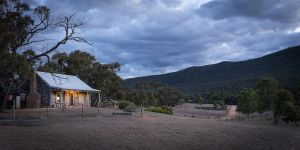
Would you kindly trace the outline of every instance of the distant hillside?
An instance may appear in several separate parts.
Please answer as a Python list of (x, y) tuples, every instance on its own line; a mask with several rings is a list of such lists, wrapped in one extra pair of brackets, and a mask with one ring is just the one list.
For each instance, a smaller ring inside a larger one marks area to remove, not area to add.
[(168, 85), (176, 87), (183, 91), (187, 93), (200, 93), (214, 91), (234, 91), (239, 90), (245, 88), (254, 87), (257, 83), (262, 77), (270, 76), (278, 80), (281, 86), (286, 87), (300, 88), (300, 46), (296, 46), (279, 51), (272, 54), (267, 55), (263, 57), (244, 61), (236, 62), (222, 62), (217, 64), (202, 66), (192, 67), (176, 72), (159, 75), (154, 75), (150, 76), (133, 78), (125, 80), (126, 85), (131, 86), (141, 81), (151, 81), (158, 82), (164, 85)]

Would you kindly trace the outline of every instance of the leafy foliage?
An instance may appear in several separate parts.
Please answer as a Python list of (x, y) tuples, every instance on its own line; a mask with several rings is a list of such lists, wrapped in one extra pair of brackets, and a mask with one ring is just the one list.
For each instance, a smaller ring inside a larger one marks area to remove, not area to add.
[(90, 54), (79, 50), (75, 50), (69, 54), (63, 53), (58, 53), (52, 56), (51, 61), (39, 68), (39, 70), (43, 71), (47, 71), (51, 72), (68, 74), (77, 76), (84, 81), (94, 88), (100, 89), (102, 93), (106, 96), (116, 99), (123, 99), (124, 95), (122, 79), (116, 74), (120, 67), (119, 63), (106, 64), (102, 64), (96, 61), (96, 58)]
[(160, 107), (150, 107), (145, 109), (145, 111), (155, 112), (160, 113), (169, 114), (173, 114), (172, 109), (171, 107), (166, 106), (162, 106)]
[(244, 114), (248, 115), (257, 111), (257, 106), (258, 98), (259, 98), (257, 93), (252, 89), (247, 89), (249, 90), (245, 90), (241, 91), (239, 96), (238, 99), (237, 111), (244, 113)]
[[(54, 24), (53, 25), (49, 23), (50, 17), (50, 9), (44, 6), (36, 6), (35, 8), (31, 8), (29, 4), (21, 2), (20, 0), (0, 0), (0, 71), (0, 102), (2, 106), (2, 110), (4, 112), (9, 93), (14, 93), (20, 90), (20, 88), (32, 75), (34, 65), (37, 65), (41, 57), (50, 57), (47, 55), (56, 50), (62, 45), (67, 43), (69, 41), (82, 42), (87, 43), (87, 41), (76, 35), (76, 29), (86, 23), (81, 21), (77, 22), (73, 22), (71, 18), (75, 15), (68, 16), (70, 17), (65, 16)], [(65, 36), (56, 43), (43, 51), (42, 53), (36, 54), (36, 52), (40, 52), (42, 50), (28, 50), (27, 47), (34, 43), (46, 42), (46, 39), (37, 38), (38, 35), (47, 30), (50, 26), (64, 28)]]
[(294, 122), (296, 126), (298, 121), (299, 123), (300, 121), (300, 107), (297, 106), (290, 101), (286, 101), (284, 104), (283, 108), (284, 108), (283, 112), (282, 112), (284, 117), (283, 119), (286, 123), (293, 122)]
[(183, 98), (183, 94), (178, 90), (172, 87), (166, 86), (160, 86), (159, 84), (148, 82), (142, 82), (134, 89), (127, 89), (126, 94), (126, 99), (133, 102), (138, 105), (144, 104), (142, 105), (147, 106), (164, 106), (162, 105), (170, 106), (174, 106), (178, 104), (179, 100)]
[(196, 103), (201, 105), (202, 103), (203, 105), (204, 98), (200, 95), (196, 95), (195, 100), (196, 98)]
[(271, 78), (263, 78), (258, 85), (256, 90), (250, 89), (245, 90), (241, 91), (238, 100), (238, 105), (237, 110), (247, 115), (249, 115), (255, 112), (262, 113), (270, 109), (273, 112), (274, 122), (276, 125), (282, 116), (285, 122), (293, 122), (297, 125), (300, 120), (300, 108), (295, 100), (293, 93), (291, 91), (283, 89), (278, 89), (277, 81)]
[(123, 109), (129, 106), (133, 106), (135, 104), (129, 101), (123, 100), (120, 101), (118, 101), (118, 105), (119, 109)]
[(257, 86), (257, 88), (259, 92), (260, 98), (262, 102), (261, 105), (264, 105), (261, 107), (269, 110), (273, 110), (274, 108), (274, 103), (276, 100), (278, 96), (278, 83), (275, 79), (268, 77), (270, 78), (265, 78), (261, 79)]
[(186, 101), (182, 98), (178, 100), (177, 104), (180, 105), (184, 104), (185, 102)]
[(276, 118), (276, 119), (280, 117), (282, 114), (283, 116), (284, 111), (286, 111), (286, 106), (288, 106), (290, 105), (286, 103), (292, 103), (292, 105), (294, 101), (294, 97), (290, 91), (282, 89), (281, 88), (278, 92), (278, 96), (276, 100), (273, 102), (275, 103), (274, 110), (274, 115)]
[(217, 101), (213, 101), (214, 108), (217, 108), (221, 109), (221, 108), (225, 109), (226, 106), (224, 101), (220, 100), (215, 100)]

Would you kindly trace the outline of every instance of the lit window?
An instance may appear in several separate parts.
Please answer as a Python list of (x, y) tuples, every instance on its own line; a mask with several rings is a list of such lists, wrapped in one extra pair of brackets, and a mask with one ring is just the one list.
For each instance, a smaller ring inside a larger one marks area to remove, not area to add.
[(60, 103), (61, 101), (60, 102), (61, 97), (60, 99), (60, 94), (56, 94), (56, 103)]

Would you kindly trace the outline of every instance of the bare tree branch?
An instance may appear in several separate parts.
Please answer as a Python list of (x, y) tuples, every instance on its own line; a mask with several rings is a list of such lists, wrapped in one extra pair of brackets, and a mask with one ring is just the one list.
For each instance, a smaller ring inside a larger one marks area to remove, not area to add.
[(75, 36), (76, 34), (76, 29), (86, 24), (86, 22), (85, 21), (73, 22), (73, 17), (74, 17), (76, 13), (75, 13), (70, 16), (69, 17), (65, 16), (56, 23), (55, 26), (63, 28), (65, 32), (65, 35), (63, 39), (62, 39), (53, 46), (44, 52), (31, 58), (31, 61), (43, 56), (47, 55), (55, 50), (60, 46), (65, 44), (69, 41), (74, 41), (83, 43), (90, 44), (88, 41), (81, 37), (77, 36)]

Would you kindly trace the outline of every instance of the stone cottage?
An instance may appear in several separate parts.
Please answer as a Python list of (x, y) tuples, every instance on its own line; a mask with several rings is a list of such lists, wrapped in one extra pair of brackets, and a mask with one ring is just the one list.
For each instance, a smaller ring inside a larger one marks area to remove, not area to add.
[(47, 107), (64, 107), (62, 106), (69, 107), (91, 107), (92, 95), (98, 94), (97, 101), (100, 100), (100, 90), (94, 89), (89, 86), (81, 80), (76, 76), (61, 74), (57, 74), (45, 72), (36, 71), (33, 76), (30, 82), (30, 92), (26, 96), (26, 108)]

